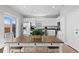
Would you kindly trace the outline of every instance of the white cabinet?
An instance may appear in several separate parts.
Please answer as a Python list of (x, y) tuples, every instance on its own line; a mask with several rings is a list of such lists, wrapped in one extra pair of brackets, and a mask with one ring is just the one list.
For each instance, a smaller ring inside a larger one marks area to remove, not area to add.
[(23, 35), (30, 35), (30, 25), (31, 27), (30, 22), (25, 22), (27, 23), (23, 23)]
[(79, 51), (79, 10), (77, 10), (67, 15), (66, 20), (66, 34), (67, 44), (68, 44), (72, 47)]

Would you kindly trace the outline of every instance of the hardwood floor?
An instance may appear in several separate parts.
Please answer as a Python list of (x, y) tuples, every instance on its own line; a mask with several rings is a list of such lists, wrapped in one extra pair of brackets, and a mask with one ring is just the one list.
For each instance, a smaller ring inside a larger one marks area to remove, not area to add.
[(77, 51), (71, 47), (65, 44), (64, 43), (63, 49), (63, 53), (78, 53), (78, 51)]
[[(22, 52), (22, 53), (28, 53), (31, 52), (32, 54), (34, 51), (35, 53), (58, 53), (57, 49), (54, 49), (52, 50), (47, 48), (47, 47), (37, 47), (37, 50), (35, 51), (35, 47), (27, 47), (27, 48), (25, 52)], [(67, 45), (65, 43), (63, 47), (63, 53), (78, 53), (79, 52)], [(3, 48), (2, 49), (0, 49), (0, 53), (3, 53)], [(19, 53), (19, 51), (17, 50), (16, 51), (18, 51), (17, 53)], [(38, 50), (38, 52), (37, 51)], [(27, 52), (26, 52), (27, 51)]]
[[(36, 52), (36, 53), (58, 53), (58, 50), (57, 49), (50, 49), (46, 47), (37, 47), (37, 51), (35, 49), (34, 47), (27, 47), (25, 48), (25, 52), (24, 53), (32, 52), (31, 53)], [(78, 53), (79, 52), (67, 45), (65, 43), (63, 47), (63, 53)], [(33, 50), (30, 49), (32, 48)], [(37, 52), (38, 51), (38, 52)]]
[(0, 53), (3, 53), (3, 48), (1, 48), (0, 51)]

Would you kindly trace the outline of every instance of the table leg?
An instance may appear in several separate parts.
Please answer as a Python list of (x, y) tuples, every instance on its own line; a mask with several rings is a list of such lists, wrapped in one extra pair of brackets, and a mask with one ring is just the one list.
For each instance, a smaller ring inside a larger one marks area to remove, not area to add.
[(63, 53), (63, 43), (60, 43), (59, 46), (59, 53)]

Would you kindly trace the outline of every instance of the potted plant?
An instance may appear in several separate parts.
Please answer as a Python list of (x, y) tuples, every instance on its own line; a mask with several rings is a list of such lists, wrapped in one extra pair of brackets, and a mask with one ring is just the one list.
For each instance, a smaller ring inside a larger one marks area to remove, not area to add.
[(42, 38), (42, 35), (44, 35), (44, 31), (41, 29), (34, 29), (31, 33), (33, 41), (34, 42), (41, 42)]

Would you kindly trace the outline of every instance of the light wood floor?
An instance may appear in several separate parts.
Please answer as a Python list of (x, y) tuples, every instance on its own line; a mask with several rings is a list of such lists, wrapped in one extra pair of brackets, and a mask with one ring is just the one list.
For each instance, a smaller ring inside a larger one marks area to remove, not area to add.
[[(58, 53), (58, 50), (57, 49), (50, 49), (46, 47), (41, 47), (41, 48), (40, 47), (37, 47), (38, 50), (38, 53)], [(69, 46), (67, 45), (65, 43), (63, 47), (63, 53), (77, 53), (77, 51)], [(26, 51), (31, 52), (29, 51), (31, 48), (28, 47), (26, 47)], [(35, 50), (32, 48), (33, 50), (31, 50), (32, 53), (33, 51), (36, 52)], [(43, 48), (43, 49), (42, 48)], [(28, 49), (29, 49), (29, 50)], [(46, 51), (45, 51), (46, 50)], [(27, 53), (27, 52), (26, 53)]]
[(64, 44), (63, 48), (63, 52), (66, 53), (77, 53), (79, 52), (69, 46), (65, 44)]
[[(64, 43), (63, 49), (63, 53), (78, 53), (78, 52), (69, 46), (65, 44)], [(3, 49), (4, 48), (0, 49), (0, 53), (3, 53)], [(39, 48), (39, 51), (38, 52), (40, 53), (41, 48), (37, 47)], [(31, 51), (33, 51), (32, 49)], [(53, 53), (52, 51), (51, 53)], [(45, 49), (45, 48), (44, 47), (44, 49)], [(44, 51), (44, 50), (43, 49), (43, 51)], [(48, 51), (48, 53), (49, 53), (49, 52)]]

